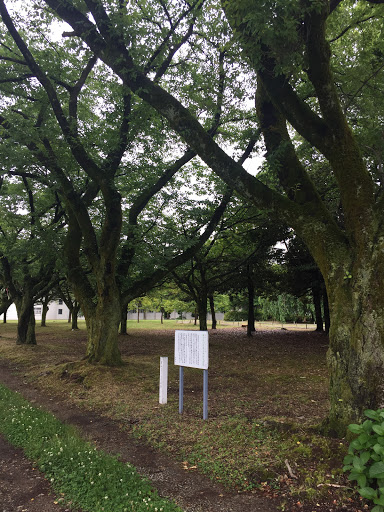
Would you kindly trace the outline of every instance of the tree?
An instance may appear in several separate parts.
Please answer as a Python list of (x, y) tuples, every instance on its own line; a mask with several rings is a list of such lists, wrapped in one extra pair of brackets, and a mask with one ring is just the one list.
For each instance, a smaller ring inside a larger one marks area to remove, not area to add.
[[(247, 201), (277, 211), (305, 242), (321, 271), (327, 287), (331, 319), (329, 358), (331, 406), (328, 425), (330, 430), (344, 434), (346, 424), (360, 417), (365, 408), (375, 408), (382, 404), (384, 365), (384, 322), (381, 314), (384, 298), (381, 285), (384, 271), (383, 200), (381, 191), (380, 142), (379, 128), (382, 109), (374, 90), (382, 88), (383, 74), (381, 44), (383, 9), (381, 0), (350, 2), (346, 0), (327, 0), (295, 2), (247, 0), (223, 1), (223, 7), (235, 35), (257, 77), (257, 111), (264, 138), (269, 164), (278, 177), (283, 193), (270, 188), (248, 173), (222, 149), (196, 117), (193, 108), (187, 108), (179, 101), (178, 90), (172, 94), (144, 72), (139, 53), (140, 44), (136, 39), (134, 47), (130, 42), (134, 28), (128, 15), (128, 7), (98, 0), (85, 0), (89, 17), (68, 0), (44, 0), (45, 4), (73, 28), (75, 36), (85, 42), (99, 58), (105, 62), (130, 90), (160, 113), (174, 130), (202, 159), (215, 172)], [(340, 193), (342, 223), (338, 222), (321, 199), (306, 169), (306, 162), (299, 159), (290, 135), (293, 129), (316, 154), (328, 161)], [(222, 41), (228, 45), (229, 32), (215, 5), (207, 2), (205, 6), (206, 19), (224, 27)], [(126, 24), (117, 23), (117, 12), (123, 12)], [(0, 1), (0, 9), (4, 18), (4, 1)], [(344, 77), (349, 85), (345, 91)], [(349, 80), (354, 74), (357, 80)]]
[[(139, 101), (125, 85), (120, 83), (86, 47), (79, 52), (70, 38), (59, 46), (54, 57), (34, 38), (38, 13), (30, 10), (26, 33), (31, 37), (22, 38), (2, 3), (2, 18), (9, 31), (3, 35), (9, 44), (3, 46), (2, 86), (9, 100), (4, 103), (0, 120), (8, 173), (13, 176), (26, 176), (54, 189), (64, 209), (67, 223), (65, 250), (69, 282), (86, 318), (88, 334), (87, 361), (112, 365), (122, 364), (117, 342), (120, 312), (129, 301), (142, 295), (174, 268), (188, 259), (209, 237), (226, 206), (226, 200), (216, 203), (209, 219), (205, 218), (191, 230), (195, 236), (190, 239), (187, 247), (169, 246), (160, 259), (150, 264), (151, 272), (140, 269), (133, 278), (126, 279), (138, 255), (142, 237), (149, 225), (155, 231), (156, 221), (148, 217), (162, 205), (167, 207), (166, 192), (157, 200), (156, 195), (163, 190), (179, 170), (197, 155), (192, 149), (175, 146), (176, 141), (168, 136), (161, 120), (154, 110)], [(173, 56), (191, 36), (199, 7), (198, 2), (191, 6), (172, 10), (179, 19), (167, 34), (157, 34), (155, 49), (145, 63), (147, 74), (155, 73), (156, 80), (160, 80), (168, 69)], [(201, 112), (210, 118), (212, 136), (216, 132), (220, 118), (224, 80), (221, 66), (215, 101)], [(43, 9), (40, 22), (48, 28), (51, 18)], [(55, 57), (61, 55), (71, 65), (61, 67)], [(34, 166), (28, 171), (24, 170), (32, 155)], [(170, 16), (168, 10), (161, 7), (162, 17)], [(177, 156), (168, 157), (172, 149)]]
[(285, 279), (286, 291), (293, 294), (299, 298), (309, 293), (312, 295), (315, 312), (316, 326), (316, 331), (320, 332), (324, 332), (324, 320), (326, 325), (326, 332), (328, 332), (330, 323), (327, 317), (327, 307), (323, 304), (327, 302), (325, 285), (321, 274), (316, 264), (304, 244), (296, 237), (292, 237), (286, 242), (287, 250), (284, 254), (284, 264), (286, 272)]
[[(36, 345), (35, 328), (34, 303), (47, 295), (58, 281), (58, 275), (55, 268), (55, 264), (60, 248), (60, 240), (61, 214), (55, 207), (54, 195), (48, 190), (42, 190), (37, 186), (33, 187), (25, 177), (21, 182), (7, 182), (3, 179), (0, 186), (1, 210), (0, 243), (0, 279), (7, 292), (7, 299), (15, 303), (18, 317), (17, 334), (17, 344)], [(23, 201), (25, 191), (27, 200)]]
[(68, 323), (71, 323), (71, 330), (78, 330), (78, 317), (80, 310), (80, 305), (78, 301), (74, 297), (74, 295), (69, 286), (67, 280), (62, 280), (58, 285), (56, 291), (56, 296), (61, 298), (61, 299), (67, 307), (69, 311)]

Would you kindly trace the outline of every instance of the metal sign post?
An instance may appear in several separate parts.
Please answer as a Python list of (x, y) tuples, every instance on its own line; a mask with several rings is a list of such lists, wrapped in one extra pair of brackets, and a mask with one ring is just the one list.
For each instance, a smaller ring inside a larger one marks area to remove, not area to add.
[(181, 366), (179, 368), (179, 414), (182, 414), (183, 412), (183, 402), (184, 382), (184, 368), (185, 367)]
[(203, 371), (203, 419), (206, 420), (208, 419), (208, 371), (207, 369)]

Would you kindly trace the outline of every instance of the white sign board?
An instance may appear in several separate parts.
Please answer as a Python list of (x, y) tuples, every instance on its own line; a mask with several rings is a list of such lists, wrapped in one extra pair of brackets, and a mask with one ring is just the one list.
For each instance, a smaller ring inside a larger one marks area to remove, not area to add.
[(175, 330), (175, 359), (174, 364), (178, 366), (189, 367), (203, 369), (208, 369), (208, 356), (209, 350), (208, 331)]

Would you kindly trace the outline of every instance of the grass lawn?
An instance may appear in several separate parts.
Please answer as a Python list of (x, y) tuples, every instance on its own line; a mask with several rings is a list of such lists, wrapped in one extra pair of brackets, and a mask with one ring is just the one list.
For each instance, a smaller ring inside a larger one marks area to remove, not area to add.
[[(201, 370), (185, 368), (184, 414), (178, 415), (178, 368), (173, 365), (174, 329), (197, 328), (192, 324), (166, 320), (163, 325), (158, 321), (129, 321), (128, 336), (120, 336), (120, 347), (125, 365), (116, 369), (88, 365), (81, 361), (85, 353), (86, 338), (85, 325), (80, 322), (80, 331), (72, 331), (65, 322), (50, 322), (46, 328), (37, 327), (37, 345), (32, 347), (15, 346), (16, 323), (0, 324), (0, 357), (12, 361), (34, 385), (117, 420), (128, 433), (167, 453), (184, 464), (186, 469), (193, 468), (240, 492), (255, 490), (278, 495), (284, 499), (312, 502), (325, 501), (341, 503), (355, 495), (342, 472), (342, 461), (346, 451), (345, 440), (322, 437), (319, 427), (328, 410), (326, 355), (327, 337), (302, 326), (285, 326), (283, 331), (280, 324), (258, 325), (256, 334), (250, 339), (245, 336), (245, 329), (231, 323), (221, 324), (216, 332), (210, 331), (209, 421), (202, 420), (203, 375)], [(168, 404), (159, 406), (159, 356), (169, 356)]]

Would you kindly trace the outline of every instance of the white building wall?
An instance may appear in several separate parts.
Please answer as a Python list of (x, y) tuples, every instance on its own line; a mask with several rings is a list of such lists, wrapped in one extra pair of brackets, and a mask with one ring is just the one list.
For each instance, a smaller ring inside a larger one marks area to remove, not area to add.
[[(16, 308), (15, 304), (11, 304), (7, 311), (7, 315), (6, 316), (7, 320), (17, 320), (17, 315)], [(4, 318), (4, 315), (0, 315), (0, 321), (2, 322)]]
[[(69, 316), (69, 310), (67, 306), (63, 303), (60, 304), (60, 301), (53, 301), (49, 303), (49, 307), (46, 319), (49, 320), (67, 320)], [(9, 308), (6, 316), (8, 320), (17, 320), (17, 313), (15, 304), (12, 304)], [(34, 308), (35, 316), (36, 321), (41, 320), (42, 314), (42, 304), (35, 304)], [(0, 322), (3, 321), (3, 314), (0, 317)]]
[[(69, 308), (60, 300), (50, 302), (48, 312), (46, 317), (47, 321), (52, 320), (67, 320), (69, 316)], [(139, 319), (142, 320), (146, 319), (149, 320), (161, 320), (161, 312), (148, 311), (144, 312), (141, 309)], [(16, 304), (12, 304), (7, 311), (7, 320), (17, 320)], [(36, 321), (41, 320), (42, 312), (42, 305), (37, 303), (34, 307)], [(137, 311), (128, 311), (128, 320), (137, 320)], [(188, 320), (193, 318), (191, 312), (183, 312), (182, 318)], [(177, 311), (173, 311), (169, 317), (174, 320), (179, 318), (179, 314)], [(216, 318), (218, 321), (224, 319), (224, 314), (220, 312), (216, 312)], [(207, 319), (211, 322), (211, 314), (209, 313)], [(0, 317), (0, 322), (3, 321), (3, 314)]]

